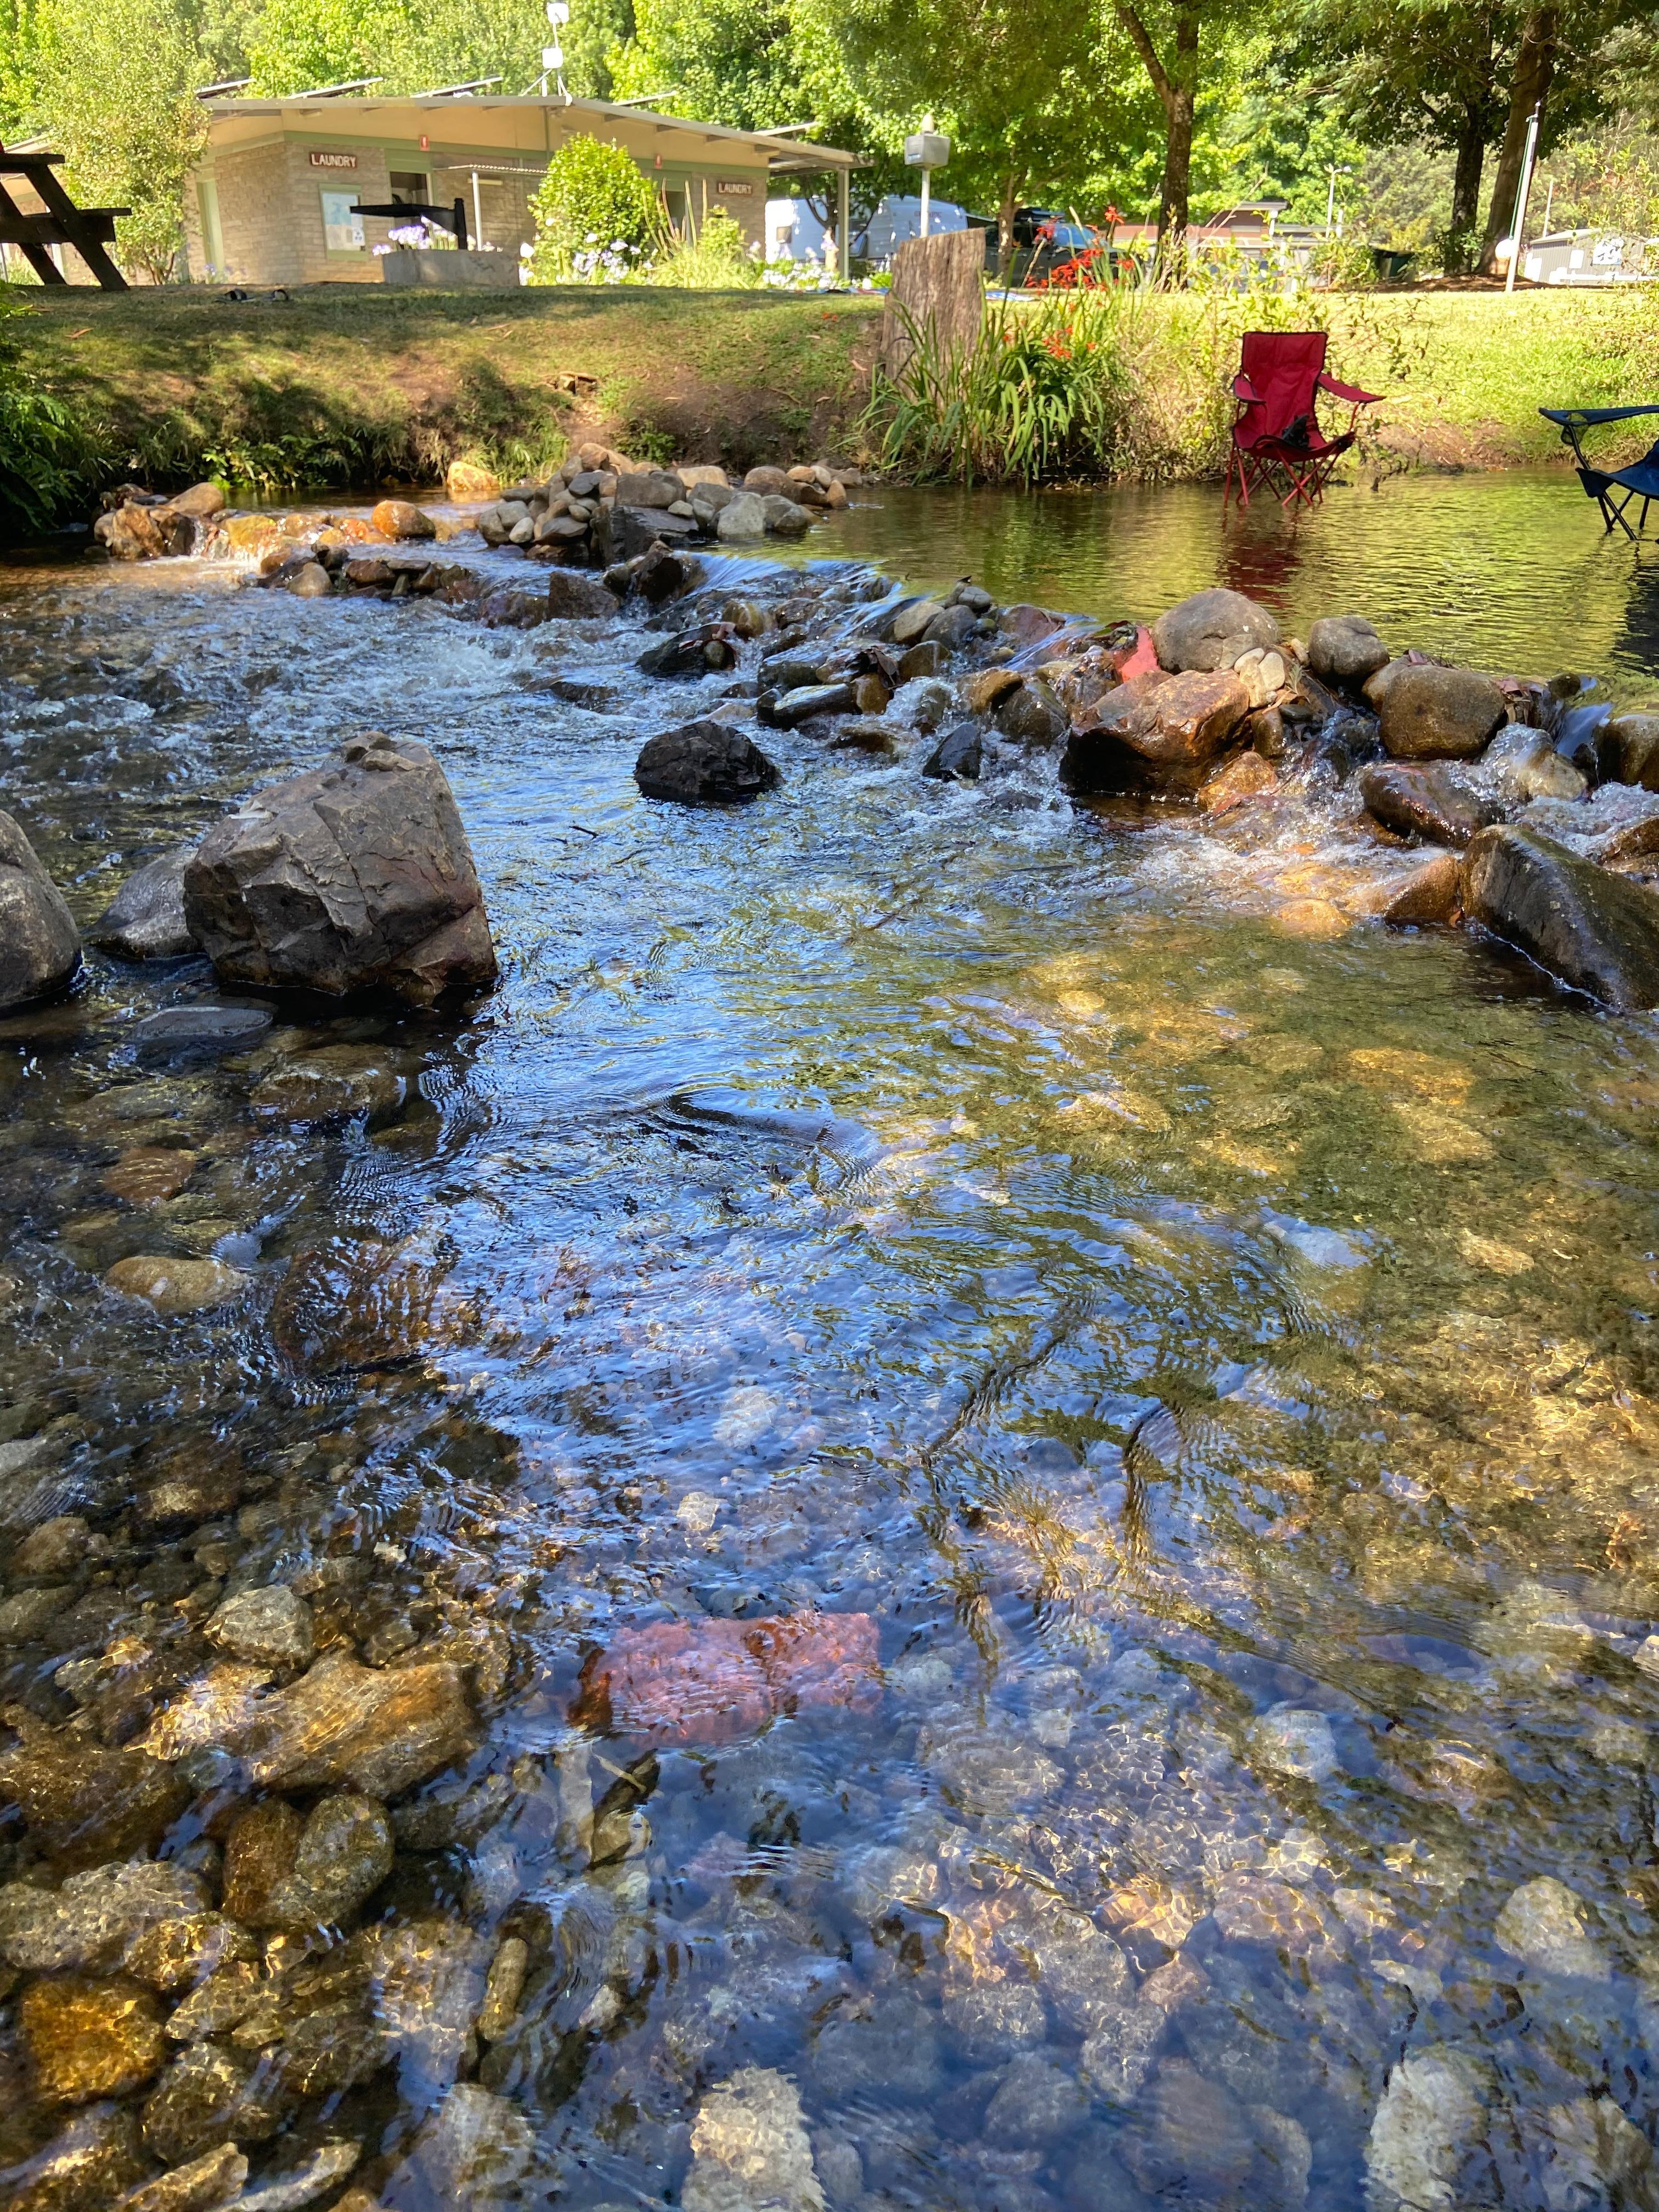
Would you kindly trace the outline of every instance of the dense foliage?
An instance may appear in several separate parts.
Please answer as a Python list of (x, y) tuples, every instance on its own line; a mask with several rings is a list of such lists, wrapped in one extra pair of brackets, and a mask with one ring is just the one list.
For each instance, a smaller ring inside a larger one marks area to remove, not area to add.
[(624, 149), (584, 133), (572, 137), (554, 156), (531, 205), (537, 229), (531, 276), (538, 283), (624, 282), (650, 255), (663, 236), (659, 204), (652, 185)]
[[(998, 222), (1008, 243), (1017, 208), (1031, 204), (1182, 229), (1188, 219), (1254, 198), (1284, 200), (1290, 220), (1321, 222), (1333, 197), (1352, 234), (1421, 248), (1426, 266), (1488, 264), (1510, 219), (1527, 113), (1544, 101), (1540, 188), (1568, 219), (1659, 228), (1659, 79), (1650, 0), (577, 0), (564, 40), (568, 88), (584, 98), (656, 96), (665, 108), (744, 128), (796, 127), (866, 155), (854, 182), (855, 219), (886, 191), (915, 185), (901, 160), (904, 135), (931, 111), (955, 149), (934, 190)], [(267, 93), (373, 76), (391, 94), (493, 76), (514, 94), (536, 85), (546, 26), (541, 0), (0, 0), (0, 136), (44, 131), (69, 157), (68, 180), (86, 198), (131, 206), (117, 252), (140, 276), (167, 274), (179, 241), (179, 186), (200, 136), (196, 86), (244, 75)], [(826, 218), (834, 207), (823, 179), (798, 179)]]

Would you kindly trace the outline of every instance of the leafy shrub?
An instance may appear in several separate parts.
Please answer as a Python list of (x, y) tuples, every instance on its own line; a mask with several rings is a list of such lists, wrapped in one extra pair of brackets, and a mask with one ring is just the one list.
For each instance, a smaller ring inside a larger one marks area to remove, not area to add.
[(0, 531), (6, 535), (49, 527), (70, 511), (83, 494), (86, 452), (68, 410), (45, 392), (20, 362), (6, 326), (11, 319), (25, 311), (7, 286), (0, 283)]
[(555, 155), (530, 206), (537, 233), (528, 274), (532, 283), (620, 282), (647, 263), (663, 236), (663, 216), (654, 188), (625, 150), (585, 134), (574, 137)]
[(653, 283), (695, 289), (724, 289), (753, 286), (760, 281), (760, 264), (750, 255), (740, 226), (726, 210), (717, 208), (710, 211), (698, 233), (674, 239), (665, 252), (659, 254), (648, 274)]

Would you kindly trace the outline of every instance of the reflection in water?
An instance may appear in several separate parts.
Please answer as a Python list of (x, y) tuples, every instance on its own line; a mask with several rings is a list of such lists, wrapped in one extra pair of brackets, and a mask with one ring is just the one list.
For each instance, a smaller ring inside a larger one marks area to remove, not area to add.
[[(1646, 2203), (1659, 1964), (1652, 1784), (1659, 1596), (1654, 1025), (1590, 1014), (1457, 939), (1290, 934), (1251, 890), (1259, 848), (1174, 826), (1135, 833), (1006, 782), (966, 792), (775, 733), (782, 791), (738, 816), (646, 805), (629, 774), (641, 736), (720, 688), (643, 686), (632, 629), (488, 634), (431, 604), (301, 603), (182, 568), (11, 573), (0, 608), (7, 798), (87, 919), (131, 866), (362, 724), (431, 741), (453, 780), (497, 927), (505, 981), (469, 1019), (289, 1006), (252, 1049), (220, 1058), (145, 1050), (136, 1020), (212, 990), (199, 963), (133, 971), (96, 957), (73, 1001), (0, 1022), (3, 1337), (0, 1399), (8, 1794), (0, 1938), (17, 1967), (0, 2150), (17, 2202), (73, 2212), (228, 2139), (281, 2176), (333, 2141), (362, 2147), (352, 2182), (384, 2206), (702, 2203), (1000, 2209)], [(885, 1680), (879, 1704), (765, 1701), (734, 1741), (642, 1744), (570, 1719), (592, 1655), (653, 1623), (743, 1623), (814, 1609), (874, 1618)], [(1000, 592), (1149, 612), (1217, 570), (1200, 495), (1152, 500), (1009, 501), (969, 562)], [(1456, 532), (1365, 565), (1366, 524), (1417, 487), (1334, 498), (1272, 587), (1299, 620), (1325, 577), (1386, 628), (1455, 603)], [(74, 1917), (66, 1875), (161, 1849), (179, 1936)], [(162, 1319), (102, 1282), (133, 1254), (220, 1258), (246, 1279), (231, 1300)], [(1516, 540), (1577, 511), (1559, 482), (1432, 486), (1413, 518), (1482, 509)], [(321, 1758), (283, 1700), (313, 1647), (382, 1739)], [(939, 521), (920, 573), (948, 573), (980, 502), (883, 496), (846, 533)], [(1585, 609), (1591, 556), (1554, 568), (1559, 628), (1522, 665), (1609, 660)], [(1273, 866), (1318, 877), (1337, 833), (1314, 807), (1273, 831)], [(1523, 640), (1506, 573), (1466, 616), (1470, 643)], [(735, 2197), (719, 2154), (750, 2130), (769, 2162)], [(569, 707), (548, 685), (602, 677), (617, 711)], [(286, 1586), (257, 1637), (226, 1600)], [(64, 2129), (104, 2163), (64, 2183)]]
[(1188, 593), (1219, 582), (1266, 601), (1300, 635), (1322, 614), (1362, 612), (1399, 651), (1410, 646), (1497, 672), (1547, 674), (1571, 668), (1600, 675), (1620, 696), (1650, 683), (1659, 658), (1659, 564), (1626, 544), (1608, 539), (1570, 472), (1539, 470), (1451, 477), (1413, 475), (1379, 487), (1336, 486), (1316, 512), (1290, 521), (1273, 500), (1224, 516), (1219, 486), (1120, 487), (1032, 494), (872, 489), (814, 537), (814, 547), (882, 562), (892, 573), (928, 584), (970, 571), (1000, 600), (1024, 599), (1099, 616), (1147, 620)]

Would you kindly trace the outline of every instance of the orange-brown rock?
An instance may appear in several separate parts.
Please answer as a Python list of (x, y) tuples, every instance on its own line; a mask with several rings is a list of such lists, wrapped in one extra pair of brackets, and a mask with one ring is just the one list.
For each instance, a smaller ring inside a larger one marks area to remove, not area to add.
[(156, 2000), (148, 1990), (124, 1977), (103, 1978), (66, 1976), (34, 1982), (25, 1990), (18, 2005), (19, 2033), (43, 2097), (54, 2103), (77, 2104), (128, 2093), (160, 2069), (168, 2049)]
[(247, 1927), (267, 1925), (267, 1907), (272, 1893), (291, 1875), (305, 1823), (299, 1811), (278, 1797), (256, 1805), (236, 1817), (225, 1839), (222, 1892), (225, 1913)]
[(364, 1667), (349, 1656), (329, 1655), (284, 1692), (264, 1701), (249, 1749), (249, 1770), (258, 1783), (272, 1790), (314, 1790), (349, 1783), (374, 1799), (388, 1800), (461, 1757), (474, 1745), (472, 1716), (460, 1668), (446, 1662), (379, 1671)]
[(593, 1656), (585, 1666), (575, 1717), (589, 1723), (657, 1744), (724, 1743), (752, 1731), (778, 1713), (839, 1706), (872, 1711), (879, 1699), (878, 1625), (872, 1615), (803, 1614), (745, 1622), (714, 1620), (660, 1623), (624, 1632), (605, 1652)]
[(1106, 736), (1115, 738), (1150, 762), (1182, 765), (1212, 759), (1241, 724), (1251, 704), (1247, 686), (1230, 671), (1207, 672), (1194, 671), (1164, 680), (1152, 676), (1137, 678), (1105, 696), (1092, 711), (1098, 728)]
[(78, 1868), (153, 1851), (191, 1794), (169, 1765), (134, 1750), (108, 1750), (82, 1736), (53, 1735), (43, 1729), (0, 1757), (0, 1799), (19, 1808), (33, 1841), (61, 1866)]
[(101, 1178), (103, 1188), (112, 1195), (134, 1205), (155, 1203), (176, 1196), (188, 1182), (201, 1156), (196, 1152), (175, 1148), (144, 1146), (125, 1151)]
[(1382, 911), (1382, 919), (1392, 927), (1448, 927), (1458, 911), (1460, 863), (1456, 854), (1443, 853), (1429, 860), (1399, 887)]
[(1246, 750), (1237, 755), (1207, 779), (1199, 793), (1199, 805), (1205, 813), (1216, 818), (1225, 815), (1249, 802), (1276, 789), (1278, 777), (1272, 763), (1255, 750)]

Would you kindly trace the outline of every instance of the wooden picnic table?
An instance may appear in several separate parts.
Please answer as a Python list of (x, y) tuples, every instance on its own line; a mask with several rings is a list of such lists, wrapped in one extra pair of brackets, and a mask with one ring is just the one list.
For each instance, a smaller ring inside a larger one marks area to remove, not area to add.
[(0, 179), (20, 177), (43, 203), (45, 213), (28, 213), (21, 208), (3, 181), (0, 181), (0, 244), (18, 246), (44, 285), (65, 286), (69, 282), (47, 250), (52, 246), (72, 246), (105, 289), (125, 290), (127, 283), (105, 248), (114, 241), (116, 219), (131, 213), (129, 208), (79, 209), (52, 171), (64, 157), (54, 153), (11, 151), (0, 145)]

